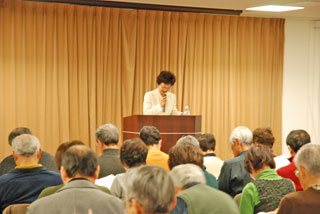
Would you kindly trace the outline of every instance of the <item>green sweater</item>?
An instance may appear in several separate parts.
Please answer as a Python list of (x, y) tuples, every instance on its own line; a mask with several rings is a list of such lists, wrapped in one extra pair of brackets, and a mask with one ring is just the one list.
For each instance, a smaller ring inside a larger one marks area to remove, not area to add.
[[(243, 214), (253, 214), (255, 210), (255, 208), (260, 202), (261, 204), (260, 196), (259, 192), (256, 186), (253, 182), (249, 182), (244, 188), (242, 192), (241, 200), (240, 205), (240, 213)], [(278, 175), (274, 169), (268, 169), (263, 171), (257, 176), (257, 181), (261, 180), (265, 180), (274, 181), (283, 179), (282, 177)], [(291, 181), (293, 187), (292, 190), (294, 190), (294, 185)], [(272, 197), (271, 194), (270, 197)]]
[(238, 208), (236, 204), (232, 198), (227, 194), (223, 192), (208, 186), (204, 184), (197, 184), (185, 190), (177, 195), (177, 197), (182, 199), (187, 205), (188, 209), (188, 214), (238, 214), (239, 212)]

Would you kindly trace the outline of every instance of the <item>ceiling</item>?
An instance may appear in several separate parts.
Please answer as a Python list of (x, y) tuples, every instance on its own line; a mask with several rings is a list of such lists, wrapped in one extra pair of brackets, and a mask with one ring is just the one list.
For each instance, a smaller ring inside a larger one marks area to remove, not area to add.
[[(119, 2), (124, 2), (143, 3), (165, 5), (179, 6), (192, 7), (211, 8), (220, 9), (224, 9), (243, 10), (242, 16), (272, 17), (281, 18), (307, 20), (320, 20), (320, 0), (308, 0), (304, 1), (290, 0), (116, 0)], [(291, 11), (279, 13), (266, 12), (250, 11), (245, 11), (245, 8), (252, 7), (261, 6), (264, 5), (273, 5), (296, 6), (301, 6), (306, 8), (302, 10)]]

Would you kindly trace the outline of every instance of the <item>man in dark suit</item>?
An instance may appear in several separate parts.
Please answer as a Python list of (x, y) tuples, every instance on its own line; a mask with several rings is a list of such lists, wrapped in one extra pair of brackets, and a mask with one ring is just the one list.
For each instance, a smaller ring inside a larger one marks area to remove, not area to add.
[(120, 161), (120, 157), (118, 145), (119, 135), (117, 127), (116, 127), (112, 124), (104, 124), (97, 129), (95, 136), (96, 136), (96, 140), (98, 147), (101, 151), (103, 154), (98, 158), (98, 162), (100, 166), (100, 171), (99, 178), (101, 178), (112, 174), (114, 175), (126, 172), (123, 166)]
[(102, 191), (94, 185), (95, 179), (98, 178), (100, 169), (96, 155), (89, 147), (82, 145), (76, 145), (69, 148), (63, 156), (62, 159), (62, 165), (60, 170), (62, 179), (65, 185), (55, 193), (46, 197), (39, 199), (30, 205), (27, 212), (29, 214), (58, 213), (87, 213), (102, 214), (106, 213), (115, 214), (120, 214), (125, 212), (122, 206), (121, 200), (113, 196)]
[(218, 179), (219, 185), (219, 190), (223, 191), (227, 193), (233, 197), (242, 192), (242, 190), (246, 184), (252, 181), (250, 174), (245, 170), (244, 165), (244, 158), (249, 149), (252, 144), (252, 140), (253, 136), (249, 128), (243, 126), (239, 126), (234, 129), (231, 134), (229, 140), (231, 144), (231, 148), (234, 155), (234, 158), (225, 161), (223, 165)]
[[(50, 154), (46, 152), (42, 151), (41, 156), (39, 162), (41, 164), (46, 168), (49, 170), (57, 172), (59, 172), (56, 166), (54, 161), (54, 157)], [(3, 159), (3, 160), (0, 164), (0, 176), (5, 174), (12, 170), (16, 167), (16, 163), (15, 163), (13, 155), (10, 155)], [(12, 142), (14, 138), (23, 134), (32, 134), (31, 130), (28, 128), (22, 127), (18, 127), (11, 131), (8, 138), (9, 145), (12, 146)]]

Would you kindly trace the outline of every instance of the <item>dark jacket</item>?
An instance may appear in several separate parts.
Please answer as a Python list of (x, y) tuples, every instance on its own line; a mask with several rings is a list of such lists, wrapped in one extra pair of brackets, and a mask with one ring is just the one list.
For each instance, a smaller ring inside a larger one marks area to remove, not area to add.
[(119, 150), (117, 149), (105, 149), (100, 157), (98, 157), (98, 162), (100, 166), (100, 171), (99, 178), (101, 178), (107, 176), (111, 174), (115, 175), (118, 174), (126, 172), (123, 166), (120, 161), (120, 157)]
[(19, 168), (15, 169), (8, 173), (0, 177), (0, 196), (1, 212), (8, 206), (12, 204), (31, 203), (37, 199), (41, 191), (46, 187), (58, 185), (62, 184), (61, 176), (58, 173), (48, 170), (41, 166), (42, 167), (26, 168)]
[(247, 151), (242, 151), (239, 156), (225, 161), (221, 169), (220, 176), (219, 174), (218, 182), (219, 190), (221, 190), (227, 193), (233, 197), (238, 194), (242, 192), (242, 190), (246, 184), (254, 180), (249, 176), (249, 174), (244, 168), (244, 158)]

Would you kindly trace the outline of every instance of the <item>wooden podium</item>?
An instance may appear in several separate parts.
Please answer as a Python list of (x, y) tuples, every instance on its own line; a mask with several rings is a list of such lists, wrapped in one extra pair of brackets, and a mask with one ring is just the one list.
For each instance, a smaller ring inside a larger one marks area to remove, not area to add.
[(197, 137), (201, 135), (201, 116), (171, 116), (149, 115), (131, 115), (133, 116), (123, 117), (123, 140), (139, 137), (139, 132), (142, 127), (147, 125), (150, 126), (154, 126), (159, 129), (162, 141), (162, 146), (161, 150), (167, 153), (171, 147), (175, 145), (176, 141), (181, 137), (187, 135), (192, 135)]

